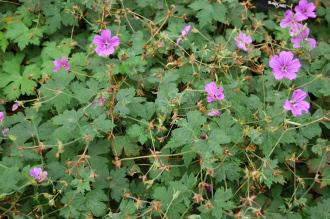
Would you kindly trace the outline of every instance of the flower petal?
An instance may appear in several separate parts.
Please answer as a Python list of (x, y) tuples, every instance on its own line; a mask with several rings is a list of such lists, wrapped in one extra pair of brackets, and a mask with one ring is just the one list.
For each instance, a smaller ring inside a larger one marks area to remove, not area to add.
[(207, 84), (206, 84), (204, 89), (208, 94), (212, 94), (215, 93), (215, 92), (217, 88), (216, 83), (215, 82), (211, 82)]
[(279, 59), (278, 55), (273, 55), (275, 56), (272, 56), (269, 62), (269, 66), (272, 68), (280, 68), (281, 67), (278, 59)]
[(313, 38), (306, 38), (306, 40), (311, 49), (315, 48), (317, 43), (315, 39)]
[(282, 71), (279, 70), (275, 70), (272, 72), (274, 77), (275, 77), (276, 80), (280, 80), (284, 78), (285, 75), (284, 75)]
[(298, 117), (298, 116), (302, 115), (302, 112), (300, 108), (296, 107), (292, 107), (291, 111), (294, 117)]
[(221, 113), (216, 109), (212, 109), (208, 114), (208, 116), (213, 117), (220, 116)]
[(306, 101), (302, 101), (298, 103), (297, 107), (299, 107), (303, 112), (308, 113), (310, 107), (310, 103)]
[(283, 105), (284, 110), (286, 111), (290, 111), (292, 108), (292, 106), (289, 100), (285, 100), (284, 104)]
[(294, 91), (292, 95), (292, 98), (295, 102), (302, 101), (307, 97), (307, 93), (301, 89), (298, 89)]
[(58, 72), (60, 70), (61, 66), (61, 61), (59, 59), (55, 59), (53, 62), (54, 65), (53, 72)]
[(98, 35), (94, 36), (93, 40), (93, 44), (96, 46), (102, 46), (104, 43), (104, 41), (102, 37)]
[(98, 55), (104, 57), (106, 57), (114, 53), (114, 47), (104, 48), (106, 47), (97, 47), (95, 50)]
[(110, 40), (111, 38), (111, 31), (109, 29), (105, 29), (101, 31), (101, 37), (105, 40)]
[(115, 47), (120, 45), (120, 38), (117, 36), (115, 36), (111, 38), (109, 44), (111, 45), (109, 46)]

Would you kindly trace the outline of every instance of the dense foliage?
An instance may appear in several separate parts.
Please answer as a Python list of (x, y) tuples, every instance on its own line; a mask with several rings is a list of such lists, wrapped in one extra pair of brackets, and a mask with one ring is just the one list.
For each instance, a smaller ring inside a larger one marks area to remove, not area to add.
[[(15, 0), (0, 1), (0, 6), (0, 136), (0, 214), (12, 218), (245, 218), (330, 218), (330, 189), (329, 100), (330, 90), (330, 5), (328, 0), (315, 0), (316, 16), (312, 9), (306, 17), (296, 9), (298, 0), (289, 5), (268, 4), (269, 12), (261, 12), (248, 0)], [(295, 35), (293, 27), (283, 19), (292, 17), (304, 29), (304, 38)], [(282, 7), (292, 7), (290, 14)]]

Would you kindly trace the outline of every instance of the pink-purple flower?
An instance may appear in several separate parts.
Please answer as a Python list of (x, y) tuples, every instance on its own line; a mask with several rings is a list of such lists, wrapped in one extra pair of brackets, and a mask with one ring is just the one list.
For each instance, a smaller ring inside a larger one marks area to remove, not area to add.
[(300, 116), (304, 113), (308, 113), (310, 107), (310, 103), (304, 100), (307, 96), (307, 93), (301, 89), (298, 89), (294, 91), (292, 95), (292, 99), (290, 100), (285, 100), (283, 107), (285, 110), (286, 111), (291, 111), (294, 117), (296, 117)]
[(101, 30), (101, 34), (99, 35), (94, 36), (93, 40), (93, 44), (96, 46), (95, 51), (99, 56), (106, 57), (114, 53), (116, 47), (120, 45), (120, 38), (117, 36), (113, 36), (111, 35), (111, 31), (108, 29), (103, 29), (105, 30)]
[(3, 122), (5, 116), (3, 112), (0, 112), (0, 122)]
[(37, 182), (42, 182), (47, 179), (48, 174), (47, 171), (43, 171), (42, 168), (36, 167), (35, 167), (31, 169), (29, 173), (30, 176), (34, 178)]
[(209, 113), (208, 111), (208, 116), (212, 117), (216, 117), (221, 115), (221, 114), (218, 110), (213, 108)]
[(282, 28), (291, 27), (291, 26), (296, 24), (301, 21), (301, 17), (297, 17), (297, 16), (293, 11), (289, 10), (286, 10), (284, 14), (284, 18), (281, 20), (280, 25)]
[(206, 84), (204, 89), (207, 93), (207, 100), (209, 103), (212, 102), (216, 101), (220, 101), (224, 99), (224, 94), (222, 86), (217, 87), (216, 83), (215, 82), (211, 82), (207, 84)]
[(315, 18), (316, 16), (315, 10), (315, 6), (312, 2), (310, 3), (306, 0), (300, 0), (298, 4), (295, 8), (295, 12), (296, 12), (297, 19), (301, 20), (305, 20), (309, 18)]
[(302, 31), (299, 32), (296, 36), (291, 38), (291, 42), (293, 43), (293, 47), (296, 48), (301, 48), (301, 43), (306, 42), (312, 49), (316, 47), (316, 40), (313, 38), (309, 38), (310, 29), (308, 27), (304, 27)]
[(289, 35), (292, 37), (296, 37), (302, 33), (307, 27), (307, 26), (300, 23), (295, 23), (297, 24), (294, 24), (290, 26)]
[(183, 37), (187, 36), (191, 29), (191, 25), (188, 25), (184, 27), (181, 33), (182, 38)]
[(303, 42), (308, 44), (310, 48), (315, 48), (316, 46), (316, 40), (313, 38), (309, 38), (309, 33), (310, 31), (308, 27), (300, 22), (309, 18), (309, 17), (313, 18), (317, 17), (314, 11), (315, 7), (314, 3), (310, 3), (306, 0), (300, 0), (298, 5), (295, 8), (295, 14), (293, 11), (289, 10), (285, 11), (284, 17), (281, 21), (280, 26), (283, 28), (290, 27), (289, 33), (291, 37), (291, 42), (293, 43), (293, 47), (296, 48), (300, 48)]
[(100, 97), (99, 95), (98, 102), (99, 106), (103, 106), (105, 103), (105, 98), (102, 94)]
[(178, 45), (182, 40), (183, 38), (187, 36), (191, 29), (191, 25), (187, 25), (182, 29), (181, 34), (177, 39), (176, 42)]
[(235, 42), (237, 47), (247, 52), (249, 50), (248, 46), (252, 43), (252, 39), (251, 36), (248, 35), (242, 32), (240, 32), (235, 38)]
[(297, 74), (300, 69), (301, 65), (299, 59), (295, 58), (294, 60), (294, 56), (291, 51), (287, 52), (286, 51), (282, 51), (277, 55), (272, 56), (269, 62), (269, 66), (272, 68), (272, 72), (276, 80), (280, 80), (284, 78), (291, 80), (295, 79), (297, 76)]
[(54, 65), (53, 71), (56, 72), (60, 71), (61, 68), (63, 68), (67, 71), (69, 71), (71, 66), (70, 65), (68, 62), (68, 59), (67, 58), (63, 56), (63, 57), (59, 59), (55, 59), (53, 63)]
[(15, 101), (15, 102), (12, 106), (11, 110), (14, 111), (16, 111), (20, 105), (21, 104), (17, 101)]

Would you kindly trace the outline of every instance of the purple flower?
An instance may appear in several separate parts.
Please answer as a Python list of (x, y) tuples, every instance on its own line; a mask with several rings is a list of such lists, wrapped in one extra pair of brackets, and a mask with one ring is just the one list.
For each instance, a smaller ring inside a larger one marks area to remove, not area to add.
[(16, 111), (20, 105), (19, 102), (15, 101), (16, 102), (12, 105), (12, 109), (10, 110), (15, 111)]
[(281, 20), (280, 24), (281, 28), (291, 27), (291, 26), (296, 24), (301, 21), (302, 21), (301, 18), (297, 17), (296, 14), (295, 14), (290, 10), (286, 10), (284, 14), (284, 18)]
[(315, 7), (314, 3), (308, 3), (308, 1), (306, 0), (300, 0), (298, 5), (295, 8), (295, 10), (297, 18), (298, 19), (302, 21), (303, 20), (305, 20), (309, 18), (315, 18), (316, 16), (315, 11), (314, 13)]
[(296, 48), (301, 48), (301, 44), (302, 42), (306, 42), (312, 49), (316, 47), (316, 40), (313, 38), (308, 38), (310, 31), (311, 30), (307, 27), (306, 27), (296, 36), (291, 38), (291, 42), (293, 43), (293, 47)]
[(47, 177), (48, 175), (47, 171), (43, 171), (42, 169), (38, 167), (35, 167), (31, 169), (29, 173), (29, 175), (35, 179), (36, 181), (40, 182), (44, 181)]
[(5, 127), (7, 128), (4, 128), (1, 130), (2, 134), (4, 137), (8, 137), (9, 135), (9, 128)]
[(67, 58), (63, 56), (61, 59), (55, 59), (53, 63), (54, 65), (53, 71), (56, 72), (61, 71), (59, 70), (63, 67), (66, 71), (69, 71), (71, 66), (70, 65), (68, 62), (68, 59)]
[(94, 36), (93, 40), (93, 44), (96, 46), (95, 51), (99, 56), (106, 57), (114, 53), (115, 47), (119, 46), (120, 44), (120, 38), (117, 36), (111, 36), (111, 31), (108, 29), (103, 29), (105, 30), (101, 30), (101, 34), (99, 35)]
[(297, 24), (294, 24), (290, 26), (289, 35), (292, 37), (296, 37), (302, 33), (302, 32), (308, 27), (300, 23), (295, 23)]
[(101, 106), (103, 106), (105, 102), (105, 97), (101, 95), (98, 99), (98, 104)]
[(294, 56), (292, 52), (281, 51), (278, 56), (276, 55), (272, 56), (269, 62), (269, 66), (272, 68), (272, 72), (276, 80), (280, 80), (284, 78), (291, 80), (295, 79), (297, 76), (297, 74), (300, 69), (301, 65), (299, 59), (295, 59), (293, 58)]
[(237, 47), (247, 52), (249, 50), (248, 45), (252, 43), (252, 39), (251, 36), (244, 34), (246, 33), (240, 32), (235, 38), (235, 42)]
[(191, 29), (191, 25), (188, 25), (184, 27), (181, 33), (182, 38), (183, 37), (187, 36)]
[(5, 116), (3, 112), (0, 112), (0, 122), (3, 122)]
[(184, 27), (181, 32), (181, 35), (177, 38), (176, 43), (179, 44), (185, 36), (187, 36), (191, 29), (191, 25), (188, 25)]
[(209, 103), (212, 102), (219, 100), (219, 101), (223, 99), (224, 99), (224, 94), (222, 86), (217, 87), (216, 83), (215, 82), (211, 82), (207, 84), (206, 84), (204, 89), (207, 93), (207, 100)]
[(310, 103), (309, 103), (304, 99), (307, 97), (307, 93), (305, 92), (301, 89), (298, 89), (294, 91), (292, 95), (292, 99), (290, 100), (285, 100), (283, 107), (285, 110), (286, 111), (291, 111), (294, 117), (296, 117), (300, 116), (304, 113), (308, 113), (310, 107)]
[(208, 114), (208, 116), (213, 117), (221, 116), (220, 115), (221, 113), (216, 109), (212, 109)]
[(177, 38), (176, 43), (177, 44), (179, 44), (182, 40), (181, 36)]

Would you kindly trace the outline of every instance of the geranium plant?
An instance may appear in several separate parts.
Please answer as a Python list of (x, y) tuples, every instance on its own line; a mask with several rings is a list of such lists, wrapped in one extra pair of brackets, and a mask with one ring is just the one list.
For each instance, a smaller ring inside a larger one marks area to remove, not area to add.
[(327, 0), (302, 0), (283, 3), (265, 1), (269, 11), (260, 12), (254, 1), (244, 0), (159, 0), (77, 1), (12, 0), (0, 2), (0, 130), (0, 215), (10, 218), (243, 218), (328, 218), (330, 174), (329, 160), (330, 30), (330, 6)]

